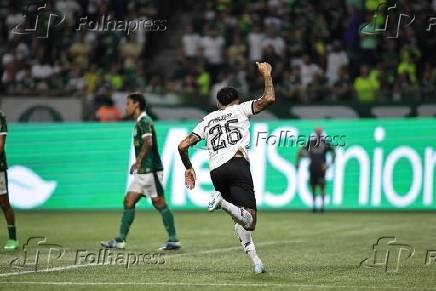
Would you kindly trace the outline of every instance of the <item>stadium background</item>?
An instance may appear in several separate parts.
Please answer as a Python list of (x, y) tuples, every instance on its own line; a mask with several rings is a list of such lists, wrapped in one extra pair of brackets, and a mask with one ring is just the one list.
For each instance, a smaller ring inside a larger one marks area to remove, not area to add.
[[(254, 61), (263, 60), (272, 63), (278, 103), (254, 119), (252, 126), (252, 167), (259, 207), (263, 209), (307, 209), (312, 205), (307, 187), (307, 160), (300, 170), (295, 169), (297, 146), (274, 145), (255, 141), (260, 132), (278, 135), (282, 131), (309, 136), (315, 126), (322, 126), (328, 135), (344, 135), (346, 144), (338, 148), (338, 160), (328, 172), (327, 207), (337, 209), (434, 209), (436, 142), (436, 71), (434, 55), (436, 33), (426, 31), (429, 17), (436, 14), (436, 1), (389, 1), (377, 9), (383, 1), (371, 0), (323, 1), (225, 1), (96, 1), (63, 0), (59, 1), (2, 1), (0, 24), (1, 87), (0, 104), (10, 124), (7, 145), (12, 205), (19, 208), (62, 209), (119, 209), (127, 185), (132, 123), (125, 122), (123, 111), (126, 94), (132, 90), (146, 93), (150, 113), (156, 120), (160, 150), (166, 167), (165, 182), (166, 195), (173, 209), (199, 209), (204, 207), (211, 185), (207, 170), (207, 151), (198, 146), (192, 153), (193, 161), (199, 171), (199, 188), (188, 193), (183, 184), (183, 170), (175, 146), (200, 118), (214, 108), (214, 95), (223, 86), (235, 86), (247, 100), (261, 95), (263, 84), (254, 67)], [(147, 19), (159, 24), (143, 31), (124, 32), (112, 30), (78, 29), (83, 17), (96, 23), (103, 15), (119, 20)], [(411, 26), (397, 18), (399, 13), (416, 16)], [(375, 28), (382, 26), (389, 15), (387, 31), (375, 33)], [(50, 14), (65, 17), (61, 24), (50, 20)], [(39, 24), (34, 32), (25, 31), (33, 22)], [(396, 8), (386, 14), (386, 8), (395, 4)], [(150, 208), (148, 200), (140, 206)], [(44, 3), (45, 9), (37, 10)]]

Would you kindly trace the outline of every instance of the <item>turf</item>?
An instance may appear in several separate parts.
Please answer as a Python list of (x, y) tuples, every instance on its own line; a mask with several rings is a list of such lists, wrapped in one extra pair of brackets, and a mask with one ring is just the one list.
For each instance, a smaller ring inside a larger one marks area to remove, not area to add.
[[(40, 252), (40, 270), (32, 273), (31, 264), (15, 269), (8, 264), (14, 257), (23, 257), (23, 250), (0, 254), (0, 289), (15, 290), (48, 290), (73, 289), (77, 290), (106, 289), (116, 290), (131, 289), (216, 290), (220, 289), (233, 290), (244, 288), (255, 289), (290, 289), (313, 290), (325, 289), (336, 290), (368, 289), (387, 290), (415, 289), (420, 290), (433, 288), (436, 264), (425, 265), (427, 250), (436, 249), (434, 234), (436, 216), (431, 213), (332, 213), (318, 214), (291, 212), (260, 212), (257, 229), (254, 236), (258, 252), (268, 269), (268, 274), (253, 275), (249, 260), (239, 247), (239, 243), (233, 235), (232, 220), (225, 213), (175, 212), (178, 235), (183, 244), (182, 250), (163, 253), (160, 264), (144, 263), (127, 268), (123, 265), (106, 265), (73, 267), (77, 249), (98, 252), (98, 241), (112, 238), (118, 232), (120, 212), (18, 212), (17, 217), (18, 230), (21, 244), (30, 236), (45, 236), (48, 243), (61, 245), (65, 250), (65, 254), (49, 267), (58, 269), (46, 271), (47, 253)], [(157, 253), (156, 249), (166, 238), (159, 215), (154, 212), (138, 212), (128, 239), (128, 253)], [(372, 255), (372, 246), (381, 236), (396, 236), (398, 244), (408, 244), (416, 250), (409, 260), (402, 255), (398, 272), (386, 272), (383, 267), (367, 268), (359, 267), (359, 263)], [(6, 240), (6, 227), (0, 234), (0, 240)]]

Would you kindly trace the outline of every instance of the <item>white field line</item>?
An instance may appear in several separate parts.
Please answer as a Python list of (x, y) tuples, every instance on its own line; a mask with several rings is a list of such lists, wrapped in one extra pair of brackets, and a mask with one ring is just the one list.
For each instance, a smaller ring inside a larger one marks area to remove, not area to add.
[[(388, 286), (384, 287), (376, 286), (351, 286), (337, 285), (307, 284), (277, 283), (205, 283), (161, 282), (79, 282), (65, 281), (61, 282), (25, 281), (3, 281), (5, 282), (0, 282), (0, 284), (21, 285), (45, 285), (68, 286), (186, 286), (209, 287), (262, 287), (266, 288), (270, 287), (287, 288), (303, 288), (336, 289), (340, 288), (343, 289), (382, 289), (403, 290), (407, 287), (402, 286)], [(419, 290), (436, 290), (436, 288), (426, 287), (408, 287), (406, 289)]]
[[(39, 270), (37, 271), (33, 270), (25, 271), (20, 271), (0, 274), (0, 277), (5, 277), (21, 275), (35, 273), (43, 273), (59, 271), (74, 269), (85, 267), (90, 267), (95, 266), (93, 267), (104, 266), (110, 266), (110, 264), (76, 264), (70, 265)], [(165, 256), (170, 259), (174, 257), (196, 255), (204, 255), (216, 253), (222, 253), (237, 250), (241, 250), (241, 246), (233, 247), (219, 248), (201, 251), (196, 252), (184, 253)], [(256, 244), (256, 246), (264, 246), (280, 244), (301, 243), (305, 241), (293, 240), (289, 240), (287, 241), (281, 241), (261, 242)]]

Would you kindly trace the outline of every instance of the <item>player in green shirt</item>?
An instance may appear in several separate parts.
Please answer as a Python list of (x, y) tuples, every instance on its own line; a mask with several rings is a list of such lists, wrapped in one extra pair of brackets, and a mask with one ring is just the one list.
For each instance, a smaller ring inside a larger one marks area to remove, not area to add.
[(130, 226), (133, 222), (135, 214), (135, 204), (139, 201), (142, 196), (150, 196), (153, 206), (161, 213), (164, 226), (168, 233), (169, 239), (160, 250), (169, 250), (180, 249), (181, 243), (177, 240), (173, 216), (166, 203), (162, 184), (163, 176), (163, 166), (159, 155), (158, 148), (157, 138), (152, 120), (145, 111), (146, 103), (143, 94), (139, 93), (133, 93), (127, 96), (126, 107), (126, 112), (128, 116), (134, 118), (136, 123), (133, 134), (133, 140), (136, 160), (130, 169), (130, 174), (134, 174), (134, 179), (129, 185), (127, 194), (124, 199), (124, 210), (121, 222), (119, 235), (114, 239), (107, 241), (102, 241), (101, 246), (108, 248), (113, 248), (124, 249), (126, 244), (125, 242)]
[(9, 200), (8, 184), (7, 171), (7, 165), (5, 148), (7, 132), (7, 124), (6, 119), (4, 113), (0, 110), (0, 206), (2, 209), (7, 223), (9, 238), (6, 243), (4, 247), (5, 250), (14, 250), (18, 248), (19, 244), (17, 240), (16, 235), (15, 216), (13, 210), (10, 205)]

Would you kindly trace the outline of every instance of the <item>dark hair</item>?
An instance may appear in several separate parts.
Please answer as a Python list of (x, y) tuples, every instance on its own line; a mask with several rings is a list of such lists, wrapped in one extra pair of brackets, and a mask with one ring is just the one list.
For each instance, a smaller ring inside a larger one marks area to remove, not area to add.
[(227, 87), (220, 89), (217, 94), (217, 98), (220, 104), (224, 106), (226, 106), (235, 100), (237, 100), (239, 99), (239, 95), (237, 90), (234, 88), (230, 87)]
[(146, 108), (146, 103), (144, 95), (141, 93), (132, 93), (127, 96), (127, 98), (128, 98), (134, 102), (135, 102), (139, 103), (139, 107), (141, 111), (144, 111)]

